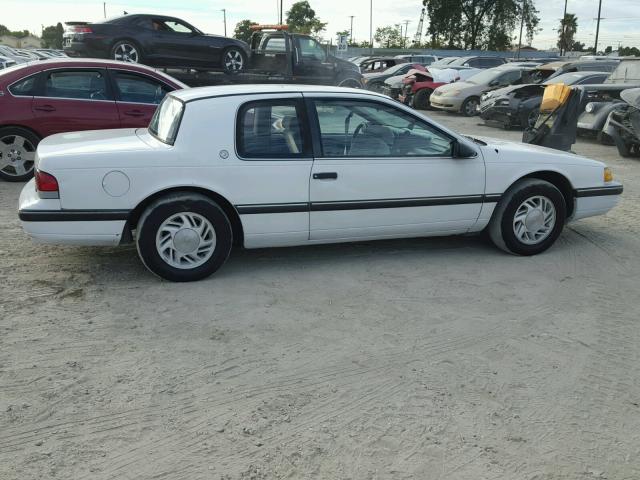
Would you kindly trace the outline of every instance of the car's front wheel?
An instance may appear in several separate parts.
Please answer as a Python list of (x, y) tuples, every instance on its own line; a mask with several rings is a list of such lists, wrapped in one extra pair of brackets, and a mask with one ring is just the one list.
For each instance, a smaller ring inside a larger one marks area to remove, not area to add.
[(235, 74), (240, 73), (246, 69), (247, 65), (247, 61), (246, 54), (239, 48), (235, 47), (231, 47), (224, 50), (222, 57), (222, 68), (225, 73), (231, 74)]
[(566, 204), (562, 193), (551, 183), (537, 179), (524, 179), (512, 186), (503, 196), (494, 212), (489, 227), (489, 233), (492, 240), (498, 247), (510, 253), (521, 255), (535, 255), (548, 249), (556, 240), (564, 227), (566, 216)]
[(433, 91), (425, 88), (418, 91), (413, 98), (412, 105), (413, 108), (421, 110), (427, 110), (431, 108), (430, 103), (430, 97)]
[(461, 113), (468, 117), (475, 116), (479, 114), (478, 109), (480, 102), (479, 97), (471, 97), (466, 99), (462, 105), (461, 109)]
[(17, 127), (8, 127), (4, 128), (0, 128), (0, 178), (8, 181), (19, 182), (29, 180), (33, 175), (36, 149), (40, 139), (32, 132), (23, 128)]
[(148, 206), (138, 221), (136, 240), (139, 256), (147, 268), (157, 275), (168, 280), (182, 282), (199, 280), (207, 277), (219, 269), (229, 256), (232, 244), (232, 231), (230, 222), (223, 210), (212, 200), (200, 194), (184, 193), (175, 193), (159, 199)]

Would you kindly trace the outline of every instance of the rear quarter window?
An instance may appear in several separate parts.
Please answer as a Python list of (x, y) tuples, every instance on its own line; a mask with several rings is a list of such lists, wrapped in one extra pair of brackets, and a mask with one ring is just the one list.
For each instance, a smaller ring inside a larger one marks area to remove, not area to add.
[(34, 96), (37, 82), (38, 74), (35, 74), (18, 81), (12, 84), (9, 88), (10, 93), (15, 96)]

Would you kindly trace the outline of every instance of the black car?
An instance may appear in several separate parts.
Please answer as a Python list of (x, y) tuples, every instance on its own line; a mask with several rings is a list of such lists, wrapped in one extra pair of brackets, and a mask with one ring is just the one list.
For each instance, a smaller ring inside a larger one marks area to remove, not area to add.
[(107, 58), (159, 67), (172, 67), (202, 69), (220, 69), (228, 73), (238, 73), (245, 69), (249, 55), (249, 47), (245, 42), (221, 36), (205, 34), (195, 27), (180, 19), (168, 16), (135, 14), (122, 16), (96, 23), (76, 22), (66, 22), (67, 28), (63, 37), (63, 48), (67, 55), (77, 57)]
[(541, 84), (514, 85), (482, 94), (479, 110), (481, 118), (489, 125), (506, 128), (517, 127), (530, 127), (534, 125), (539, 115), (539, 109), (546, 85), (560, 83), (568, 85), (584, 85), (601, 83), (609, 76), (608, 72), (580, 72), (566, 73), (557, 77), (550, 78)]

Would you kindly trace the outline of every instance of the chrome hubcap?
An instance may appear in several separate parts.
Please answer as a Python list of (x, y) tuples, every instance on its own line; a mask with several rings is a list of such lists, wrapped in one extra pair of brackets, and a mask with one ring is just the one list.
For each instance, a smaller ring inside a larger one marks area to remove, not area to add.
[(539, 243), (546, 239), (552, 232), (556, 222), (556, 210), (554, 204), (547, 198), (543, 196), (535, 196), (527, 199), (517, 208), (514, 218), (513, 225), (513, 229), (516, 236), (522, 243), (529, 245), (534, 245)]
[(468, 115), (472, 115), (476, 113), (478, 105), (478, 103), (476, 100), (472, 100), (467, 103), (466, 112)]
[(139, 59), (139, 55), (135, 47), (129, 44), (120, 44), (116, 49), (114, 55), (114, 59), (126, 62), (134, 63), (138, 63)]
[(235, 50), (229, 50), (225, 55), (224, 63), (227, 70), (231, 70), (236, 71), (242, 69), (244, 61), (242, 55), (239, 51)]
[(0, 138), (0, 171), (11, 176), (21, 176), (26, 174), (33, 170), (35, 157), (35, 147), (30, 141), (23, 137), (18, 135), (11, 135)]
[(211, 258), (216, 246), (216, 238), (215, 231), (211, 223), (204, 217), (194, 212), (181, 212), (170, 217), (163, 222), (158, 230), (156, 237), (156, 247), (159, 255), (170, 266), (181, 269), (193, 269), (203, 264)]

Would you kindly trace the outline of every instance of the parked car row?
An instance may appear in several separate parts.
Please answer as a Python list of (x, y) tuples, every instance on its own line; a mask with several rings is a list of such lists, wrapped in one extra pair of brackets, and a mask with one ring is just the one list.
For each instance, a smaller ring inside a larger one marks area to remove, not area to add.
[[(66, 54), (60, 50), (40, 48), (38, 49), (19, 49), (0, 44), (0, 59), (4, 58), (8, 61), (13, 62), (12, 64), (24, 63), (36, 60), (55, 58), (61, 58), (66, 57)], [(3, 67), (0, 64), (0, 68), (7, 68)]]

